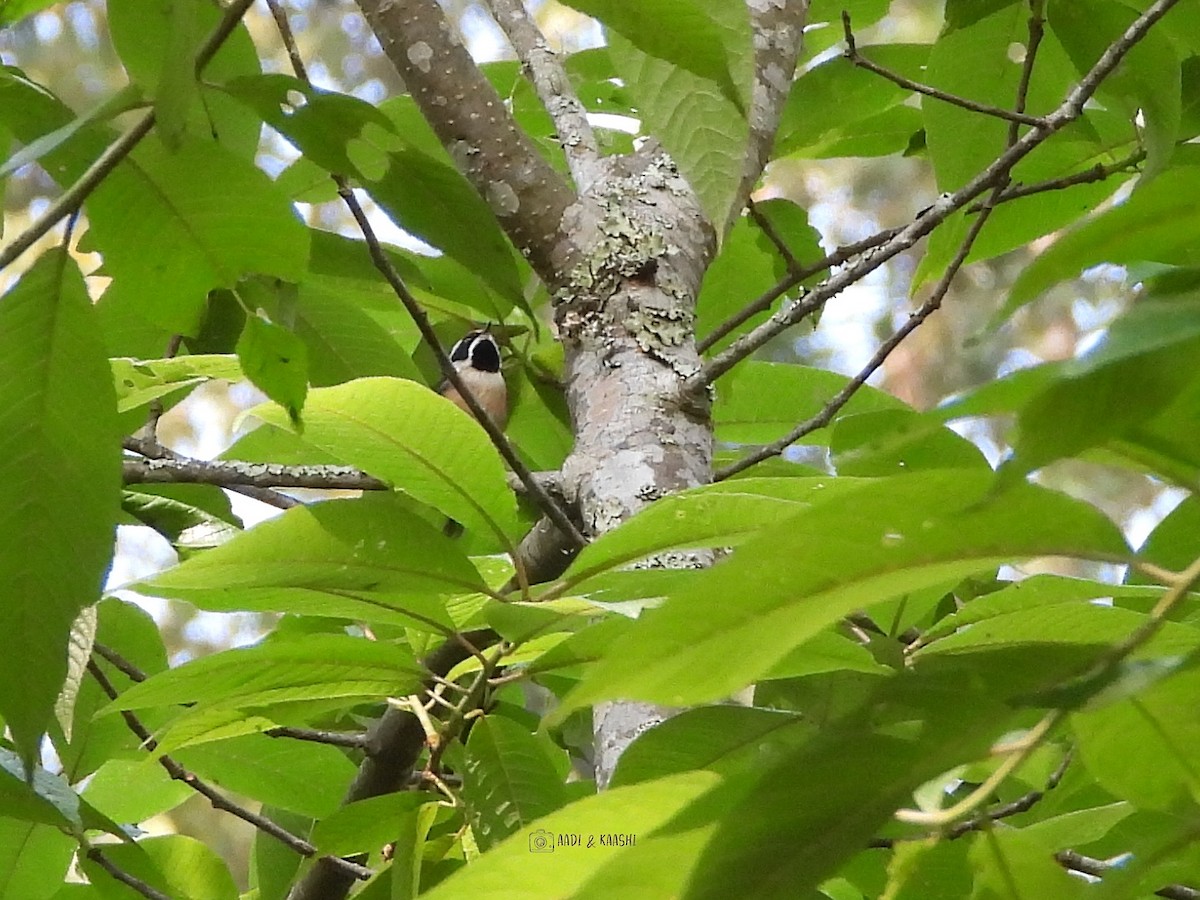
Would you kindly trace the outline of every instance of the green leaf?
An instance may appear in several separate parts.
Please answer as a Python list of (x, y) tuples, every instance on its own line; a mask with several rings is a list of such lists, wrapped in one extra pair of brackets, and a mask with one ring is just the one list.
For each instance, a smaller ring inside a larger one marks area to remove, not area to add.
[[(810, 69), (794, 82), (783, 112), (775, 147), (778, 155), (813, 155), (811, 150), (836, 142), (855, 130), (856, 125), (902, 103), (911, 93), (888, 80), (857, 66), (841, 55)], [(890, 44), (860, 47), (863, 54), (877, 64), (919, 80), (930, 51), (929, 44)]]
[[(718, 381), (713, 414), (718, 440), (743, 443), (767, 443), (777, 439), (803, 421), (816, 414), (851, 379), (840, 374), (817, 368), (748, 360)], [(885, 409), (908, 409), (904, 402), (871, 386), (862, 386), (843, 409), (840, 416)], [(822, 429), (804, 438), (806, 442), (819, 443), (829, 440), (829, 431)]]
[[(706, 271), (697, 305), (698, 314), (697, 333), (707, 334), (776, 284), (787, 271), (787, 265), (770, 239), (749, 215), (739, 216), (722, 245), (720, 252)], [(826, 255), (819, 245), (819, 234), (810, 226), (804, 210), (787, 200), (769, 200), (757, 204), (758, 211), (769, 220), (786, 243), (793, 256), (802, 264), (812, 264)], [(741, 331), (758, 323), (770, 313), (765, 309), (713, 346), (720, 349)], [(821, 277), (819, 272), (810, 281)]]
[(346, 94), (318, 89), (300, 79), (285, 74), (257, 74), (229, 79), (219, 89), (249, 108), (303, 152), (305, 158), (331, 173), (368, 177), (356, 167), (348, 152), (348, 145), (353, 141), (364, 142), (373, 137), (381, 158), (404, 144), (396, 133), (389, 118), (372, 104)]
[[(1129, 800), (1139, 807), (1171, 811), (1183, 797), (1189, 797), (1194, 804), (1200, 795), (1200, 718), (1196, 713), (1194, 699), (1200, 687), (1200, 673), (1194, 668), (1153, 684), (1148, 689), (1121, 703), (1076, 713), (1071, 718), (1071, 728), (1084, 764), (1101, 785), (1118, 797)], [(1139, 765), (1131, 766), (1129, 760), (1137, 760)]]
[[(1181, 120), (1181, 78), (1180, 59), (1167, 36), (1155, 27), (1132, 46), (1115, 71), (1099, 85), (1097, 95), (1106, 105), (1113, 104), (1130, 120), (1140, 115), (1142, 137), (1147, 153), (1146, 171), (1148, 175), (1162, 171), (1173, 154)], [(1054, 34), (1066, 49), (1080, 75), (1086, 74), (1113, 42), (1121, 37), (1138, 15), (1129, 6), (1110, 0), (1087, 0), (1083, 2), (1048, 5), (1047, 20)]]
[(413, 655), (396, 645), (339, 635), (309, 635), (302, 638), (280, 639), (249, 647), (218, 652), (165, 671), (127, 689), (103, 711), (137, 709), (176, 704), (197, 704), (206, 709), (236, 709), (325, 698), (370, 699), (412, 692), (420, 675)]
[[(119, 868), (167, 896), (184, 900), (237, 900), (238, 892), (231, 875), (223, 860), (208, 846), (194, 838), (182, 835), (164, 835), (144, 838), (135, 843), (104, 846), (103, 851), (106, 857)], [(113, 885), (112, 877), (92, 860), (80, 859), (83, 870), (94, 884)], [(138, 895), (121, 888), (120, 900)]]
[(980, 896), (1053, 897), (1068, 900), (1090, 896), (1083, 881), (1065, 871), (1048, 851), (1022, 829), (992, 829), (985, 832), (971, 847), (970, 856), (976, 876), (975, 887)]
[(213, 379), (240, 380), (242, 372), (234, 356), (197, 354), (180, 356), (168, 359), (140, 360), (129, 358), (110, 358), (112, 374), (125, 433), (130, 433), (145, 423), (147, 410), (152, 402), (189, 389)]
[(238, 22), (204, 70), (203, 81), (197, 82), (195, 71), (196, 53), (222, 20), (223, 10), (199, 0), (115, 0), (106, 6), (109, 33), (129, 77), (155, 99), (157, 133), (174, 149), (186, 135), (218, 142), (243, 159), (252, 161), (259, 142), (261, 118), (208, 85), (228, 79), (258, 73), (262, 66), (245, 22)]
[(1012, 714), (998, 699), (1004, 692), (994, 684), (971, 683), (959, 672), (883, 680), (865, 701), (861, 712), (822, 726), (810, 740), (784, 752), (757, 772), (756, 782), (740, 791), (735, 806), (723, 813), (681, 896), (698, 900), (734, 896), (751, 896), (768, 900), (805, 896), (852, 859), (920, 785), (960, 763), (982, 756)]
[(565, 805), (568, 798), (562, 779), (547, 754), (546, 747), (523, 727), (501, 715), (490, 715), (474, 722), (466, 747), (466, 760), (463, 775), (463, 796), (472, 825), (474, 836), (482, 851), (486, 851), (517, 832), (527, 831), (530, 824)]
[(486, 282), (509, 306), (524, 305), (521, 278), (512, 250), (488, 205), (456, 169), (411, 146), (392, 153), (386, 172), (368, 182), (371, 195), (399, 226), (441, 250)]
[[(85, 776), (95, 771), (106, 761), (118, 755), (139, 753), (139, 740), (120, 717), (95, 718), (94, 713), (111, 700), (91, 677), (82, 682), (76, 703), (74, 727), (69, 742), (60, 734), (53, 735), (55, 749), (62, 764), (62, 774), (72, 783), (77, 783)], [(141, 607), (108, 597), (98, 605), (97, 641), (120, 654), (146, 674), (166, 669), (166, 656), (161, 636), (153, 619)], [(132, 683), (126, 675), (103, 661), (96, 660), (112, 684), (120, 691)], [(148, 727), (155, 727), (159, 719), (152, 714), (142, 717)]]
[[(5, 896), (15, 898), (47, 898), (55, 896), (55, 890), (63, 884), (77, 845), (74, 839), (51, 827), (18, 820), (7, 816), (0, 818), (0, 884), (5, 885)], [(0, 6), (0, 17), (5, 8)]]
[(1200, 189), (1200, 167), (1181, 167), (1170, 168), (1150, 182), (1140, 185), (1128, 200), (1068, 232), (1024, 269), (1013, 286), (1004, 312), (1008, 315), (1060, 281), (1076, 276), (1083, 270), (1102, 263), (1125, 264), (1142, 261), (1160, 262), (1177, 265), (1199, 265), (1200, 257), (1194, 238), (1200, 227), (1200, 210), (1186, 200)]
[[(112, 276), (126, 314), (137, 315), (176, 333), (191, 334), (196, 330), (208, 291), (218, 287), (232, 288), (247, 274), (258, 273), (293, 281), (301, 280), (306, 267), (309, 243), (308, 230), (298, 220), (287, 199), (260, 170), (213, 143), (188, 138), (173, 154), (155, 139), (143, 141), (130, 157), (113, 171), (87, 201), (90, 246), (103, 253), (106, 272)], [(236, 215), (229, 215), (229, 196), (237, 196)]]
[(971, 442), (951, 430), (936, 419), (924, 416), (912, 410), (894, 409), (842, 416), (838, 419), (830, 439), (831, 462), (840, 476), (872, 477), (941, 468), (990, 468), (981, 451)]
[(1190, 364), (1200, 350), (1200, 302), (1140, 303), (1111, 326), (1106, 341), (1095, 352), (1061, 369), (1061, 376), (1042, 390), (1020, 411), (1013, 458), (1001, 469), (1002, 477), (1013, 477), (1124, 435), (1168, 406), (1184, 389), (1197, 380)]
[(457, 544), (404, 507), (399, 498), (379, 493), (293, 508), (214, 549), (198, 555), (140, 585), (141, 590), (154, 595), (186, 600), (204, 609), (228, 612), (239, 610), (272, 611), (389, 622), (415, 627), (451, 630), (453, 623), (444, 608), (444, 596), (483, 590), (483, 581)]
[(724, 94), (719, 84), (665, 61), (645, 54), (621, 35), (609, 34), (609, 50), (620, 77), (634, 98), (643, 121), (643, 127), (660, 141), (695, 192), (708, 219), (720, 230), (732, 212), (731, 207), (741, 177), (749, 136), (749, 126), (739, 107)]
[(328, 816), (341, 806), (343, 796), (354, 776), (356, 767), (342, 751), (330, 745), (276, 738), (260, 734), (251, 734), (182, 749), (174, 755), (185, 767), (227, 790), (313, 818)]
[(9, 594), (0, 611), (0, 710), (24, 759), (32, 763), (67, 672), (66, 659), (71, 626), (82, 609), (97, 601), (111, 555), (120, 497), (120, 447), (112, 380), (83, 278), (63, 248), (45, 253), (0, 302), (0, 533), (11, 537), (0, 543), (0, 576)]
[(614, 529), (602, 535), (583, 549), (562, 578), (570, 586), (578, 585), (600, 573), (671, 548), (687, 548), (732, 546), (742, 542), (766, 527), (825, 497), (827, 493), (850, 489), (856, 484), (852, 479), (817, 478), (813, 479), (749, 479), (704, 486), (670, 495), (647, 507)]
[(400, 792), (359, 800), (345, 806), (318, 822), (312, 833), (312, 842), (324, 853), (342, 855), (372, 852), (395, 840), (403, 817), (432, 802), (430, 795), (418, 792)]
[[(512, 492), (508, 489), (501, 459), (479, 424), (448, 400), (413, 382), (386, 378), (365, 378), (339, 386), (310, 390), (306, 408), (306, 426), (302, 441), (344, 462), (363, 469), (413, 497), (436, 508), (470, 528), (494, 534), (506, 545), (516, 528), (516, 505)], [(270, 424), (283, 425), (282, 413), (277, 408), (259, 406), (252, 413)]]
[(301, 429), (301, 413), (308, 387), (306, 346), (293, 332), (270, 321), (260, 310), (258, 315), (247, 315), (245, 328), (236, 348), (242, 371), (252, 383), (285, 409), (294, 428)]
[(743, 9), (740, 15), (727, 15), (730, 4), (723, 4), (721, 0), (647, 0), (634, 4), (613, 0), (566, 0), (566, 5), (592, 16), (644, 53), (719, 86), (727, 98), (742, 109), (749, 104), (750, 87), (744, 60), (751, 54), (750, 18)]
[(115, 758), (107, 761), (95, 772), (82, 793), (83, 798), (110, 817), (121, 822), (141, 822), (174, 808), (193, 796), (194, 792), (186, 783), (173, 779), (160, 765), (146, 765), (145, 762)]
[[(742, 545), (731, 558), (692, 578), (660, 608), (646, 612), (636, 628), (620, 639), (555, 713), (556, 718), (600, 699), (623, 697), (679, 705), (726, 697), (763, 674), (794, 647), (852, 611), (919, 588), (940, 584), (1011, 560), (1053, 553), (1119, 559), (1128, 551), (1116, 529), (1095, 509), (1032, 485), (1018, 485), (1011, 493), (988, 495), (989, 473), (950, 470), (878, 479), (814, 505)], [(704, 663), (715, 656), (723, 660), (721, 667)]]
[(639, 736), (622, 755), (610, 783), (612, 788), (639, 783), (693, 770), (705, 770), (727, 776), (747, 768), (768, 766), (784, 752), (811, 738), (814, 731), (814, 725), (790, 713), (736, 706), (714, 706), (687, 710)]
[(82, 828), (78, 796), (63, 779), (38, 766), (33, 770), (31, 779), (27, 781), (24, 767), (18, 755), (0, 746), (0, 800), (7, 816), (38, 824), (51, 825), (68, 833), (76, 832)]
[[(485, 897), (513, 896), (514, 885), (519, 887), (521, 897), (551, 899), (572, 893), (605, 863), (624, 852), (623, 848), (598, 844), (590, 848), (583, 846), (583, 835), (611, 834), (616, 829), (625, 834), (648, 835), (716, 785), (715, 777), (703, 772), (691, 772), (660, 780), (614, 789), (577, 801), (538, 821), (538, 829), (517, 833), (423, 895), (427, 900), (449, 900), (466, 896)], [(580, 846), (559, 845), (560, 836), (580, 835)], [(531, 847), (537, 859), (531, 865)]]

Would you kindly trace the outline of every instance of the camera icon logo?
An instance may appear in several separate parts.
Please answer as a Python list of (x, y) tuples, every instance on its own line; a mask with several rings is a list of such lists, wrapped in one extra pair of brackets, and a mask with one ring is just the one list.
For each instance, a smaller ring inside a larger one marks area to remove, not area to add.
[(529, 851), (533, 853), (549, 853), (555, 851), (555, 837), (553, 832), (545, 829), (540, 829), (530, 833), (528, 837)]

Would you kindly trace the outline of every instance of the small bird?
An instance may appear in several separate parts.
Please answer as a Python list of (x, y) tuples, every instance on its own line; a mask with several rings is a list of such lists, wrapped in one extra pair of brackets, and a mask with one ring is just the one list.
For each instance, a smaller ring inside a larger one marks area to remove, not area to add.
[[(508, 416), (508, 404), (507, 389), (501, 370), (501, 359), (499, 347), (493, 335), (487, 329), (470, 331), (454, 345), (449, 355), (455, 369), (472, 395), (499, 429), (505, 428)], [(449, 381), (444, 381), (438, 391), (469, 414), (469, 407)]]

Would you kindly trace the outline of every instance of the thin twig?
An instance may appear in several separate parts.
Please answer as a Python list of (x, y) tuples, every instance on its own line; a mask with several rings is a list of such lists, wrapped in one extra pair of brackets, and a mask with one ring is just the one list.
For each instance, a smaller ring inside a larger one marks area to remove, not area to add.
[(361, 750), (366, 747), (366, 732), (342, 732), (284, 726), (279, 726), (263, 731), (268, 736), (278, 738), (289, 738), (309, 742), (325, 744)]
[[(1097, 878), (1102, 878), (1115, 870), (1116, 866), (1105, 861), (1082, 855), (1071, 849), (1054, 853), (1055, 860), (1066, 869)], [(1154, 895), (1172, 900), (1200, 900), (1200, 890), (1180, 884), (1172, 884), (1154, 891)]]
[[(305, 858), (319, 855), (312, 844), (283, 828), (275, 822), (236, 803), (188, 770), (167, 754), (158, 754), (157, 760), (173, 779), (180, 781), (207, 798), (214, 808), (230, 813), (279, 841)], [(145, 749), (153, 754), (157, 748), (157, 742), (135, 714), (128, 710), (120, 710), (121, 714), (131, 732), (138, 737)], [(360, 880), (367, 880), (374, 874), (371, 869), (337, 857), (324, 857), (348, 875)], [(109, 698), (116, 700), (120, 694), (94, 659), (88, 661), (88, 671)]]
[[(1048, 779), (1043, 789), (1031, 791), (1013, 801), (996, 806), (982, 812), (971, 819), (957, 824), (941, 832), (922, 836), (915, 840), (923, 840), (929, 837), (938, 837), (948, 840), (956, 840), (967, 834), (984, 829), (991, 823), (1029, 811), (1041, 801), (1047, 793), (1057, 787), (1072, 759), (1072, 753), (1068, 751), (1058, 766)], [(868, 842), (868, 847), (875, 849), (890, 849), (912, 838), (878, 838)]]
[[(144, 430), (147, 437), (151, 440), (157, 441), (157, 430), (159, 422), (164, 412), (162, 397), (157, 397), (150, 402), (148, 420)], [(164, 358), (174, 358), (178, 353), (182, 343), (183, 335), (174, 333), (169, 340)]]
[(1037, 127), (1045, 127), (1045, 119), (974, 101), (907, 78), (867, 59), (859, 53), (854, 39), (849, 12), (842, 10), (842, 20), (847, 48), (843, 56), (853, 64), (872, 72), (896, 84), (901, 87), (968, 110), (1008, 121), (1014, 124), (1021, 124)]
[(750, 217), (773, 245), (783, 260), (787, 268), (788, 274), (794, 275), (803, 268), (800, 263), (768, 217), (760, 210), (756, 202), (751, 197), (747, 202), (747, 210)]
[(554, 123), (558, 137), (578, 190), (585, 190), (597, 174), (597, 164), (600, 158), (598, 143), (582, 103), (578, 100), (570, 81), (557, 55), (548, 45), (545, 37), (525, 9), (523, 0), (488, 0), (493, 17), (508, 38), (542, 104)]
[(684, 381), (683, 392), (691, 394), (700, 393), (728, 370), (779, 334), (809, 315), (843, 290), (900, 253), (909, 249), (953, 214), (973, 201), (984, 192), (1006, 182), (1013, 167), (1052, 135), (1080, 117), (1085, 104), (1131, 49), (1180, 0), (1155, 0), (1105, 51), (1059, 106), (1044, 118), (1043, 124), (1028, 131), (988, 166), (957, 191), (943, 196), (869, 256), (841, 270), (816, 287), (800, 302), (778, 312), (711, 359), (695, 374)]
[(294, 72), (299, 79), (305, 82), (309, 81), (306, 67), (295, 40), (286, 12), (280, 5), (278, 0), (267, 0), (267, 5), (276, 25), (277, 30), (284, 45)]
[[(1001, 193), (999, 203), (1008, 202), (1029, 196), (1068, 188), (1079, 185), (1103, 181), (1115, 174), (1127, 171), (1137, 171), (1137, 166), (1146, 158), (1146, 150), (1140, 149), (1123, 159), (1111, 164), (1097, 164), (1083, 171), (1069, 175), (1027, 184), (1014, 182)], [(967, 207), (967, 212), (972, 213), (982, 208), (982, 203)]]
[[(131, 152), (155, 125), (155, 114), (151, 109), (103, 152), (76, 181), (52, 202), (40, 218), (13, 239), (11, 243), (0, 252), (0, 272), (6, 268), (50, 230), (62, 219), (78, 210), (85, 200), (101, 183)], [(196, 55), (195, 68), (197, 78), (255, 0), (234, 0), (217, 26)]]
[(99, 847), (93, 846), (86, 851), (86, 857), (93, 861), (115, 879), (150, 900), (173, 900), (169, 896), (160, 892), (148, 884), (122, 869), (110, 860)]

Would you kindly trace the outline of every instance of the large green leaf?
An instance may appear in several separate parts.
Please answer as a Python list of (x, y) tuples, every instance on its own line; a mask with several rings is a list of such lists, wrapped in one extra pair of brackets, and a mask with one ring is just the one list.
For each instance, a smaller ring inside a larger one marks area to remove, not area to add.
[(1200, 685), (1200, 672), (1193, 668), (1161, 681), (1123, 702), (1073, 714), (1071, 724), (1084, 764), (1103, 786), (1119, 797), (1130, 800), (1140, 807), (1170, 811), (1186, 796), (1194, 804), (1200, 796), (1200, 724), (1195, 701)]
[[(835, 142), (862, 120), (871, 118), (902, 103), (911, 93), (888, 80), (857, 66), (841, 55), (812, 68), (794, 82), (783, 112), (776, 142), (776, 153), (788, 155)], [(890, 44), (861, 47), (862, 53), (876, 63), (919, 80), (930, 50), (927, 44)]]
[(1032, 397), (1019, 414), (1014, 456), (1001, 472), (1013, 477), (1129, 433), (1132, 429), (1154, 417), (1197, 380), (1192, 364), (1200, 350), (1200, 301), (1141, 303), (1111, 326), (1105, 342), (1096, 351), (1062, 368), (1061, 376)]
[[(558, 898), (571, 894), (604, 864), (625, 852), (623, 847), (599, 843), (599, 835), (647, 835), (715, 786), (718, 780), (708, 773), (690, 772), (663, 779), (606, 791), (568, 805), (536, 822), (538, 828), (517, 833), (422, 896), (434, 900), (450, 900), (467, 896), (528, 900)], [(561, 840), (578, 836), (579, 844), (571, 847)], [(589, 848), (586, 844), (588, 835), (597, 838)]]
[[(106, 846), (102, 849), (106, 857), (121, 869), (166, 896), (190, 900), (237, 900), (238, 892), (227, 866), (214, 850), (195, 838), (175, 834), (144, 838), (136, 843)], [(92, 860), (82, 859), (81, 866), (92, 882), (112, 890), (112, 876)], [(118, 896), (124, 898), (132, 895), (122, 890)]]
[[(706, 271), (697, 303), (697, 334), (704, 336), (776, 284), (787, 271), (787, 266), (776, 247), (753, 218), (746, 215), (738, 218), (722, 245), (720, 252)], [(802, 208), (786, 200), (769, 200), (757, 204), (758, 212), (766, 218), (801, 265), (814, 263), (825, 255), (819, 244), (819, 234), (810, 225)], [(759, 323), (770, 311), (765, 309), (714, 346), (720, 349), (741, 331)], [(821, 277), (819, 272), (813, 279)]]
[[(817, 413), (850, 380), (847, 376), (817, 368), (756, 361), (747, 361), (718, 381), (713, 416), (719, 440), (743, 443), (766, 443), (777, 439), (801, 422)], [(907, 404), (885, 392), (869, 386), (862, 386), (842, 410), (841, 415), (888, 409), (907, 409)], [(804, 441), (818, 443), (830, 439), (826, 429), (805, 437)]]
[(557, 810), (567, 802), (567, 793), (562, 779), (548, 755), (546, 746), (521, 725), (501, 715), (490, 715), (474, 722), (466, 747), (466, 759), (463, 774), (463, 797), (473, 824), (473, 833), (481, 849), (485, 851), (519, 831), (527, 830), (529, 824)]
[[(1131, 47), (1116, 70), (1100, 84), (1097, 95), (1106, 105), (1114, 105), (1130, 120), (1140, 117), (1140, 130), (1147, 153), (1146, 173), (1157, 173), (1165, 167), (1174, 151), (1181, 118), (1181, 78), (1180, 59), (1167, 36), (1155, 27)], [(1113, 42), (1120, 39), (1137, 15), (1128, 5), (1110, 0), (1081, 0), (1081, 2), (1048, 5), (1047, 19), (1053, 33), (1066, 49), (1080, 75), (1086, 74)]]
[(454, 627), (444, 608), (444, 596), (483, 590), (483, 582), (458, 545), (403, 506), (399, 498), (385, 494), (369, 494), (357, 499), (339, 500), (295, 508), (156, 576), (139, 588), (149, 594), (186, 600), (202, 608), (220, 611), (250, 610), (283, 612), (393, 622), (421, 628)]
[[(106, 302), (123, 304), (126, 311), (179, 333), (194, 333), (208, 292), (217, 287), (233, 288), (244, 275), (258, 273), (298, 282), (306, 269), (309, 243), (308, 230), (299, 222), (289, 202), (264, 173), (217, 144), (188, 138), (172, 153), (161, 142), (149, 138), (106, 178), (87, 201), (89, 246), (103, 253), (106, 273), (115, 278), (110, 290), (118, 292)], [(230, 196), (239, 198), (231, 209)]]
[(245, 22), (238, 23), (206, 66), (202, 82), (195, 78), (195, 59), (197, 51), (223, 18), (223, 10), (200, 0), (114, 0), (106, 5), (107, 22), (113, 43), (130, 78), (155, 100), (157, 131), (173, 146), (177, 146), (184, 134), (215, 139), (244, 159), (252, 160), (260, 142), (261, 118), (206, 84), (261, 71), (259, 57)]
[[(506, 542), (516, 529), (516, 500), (506, 484), (503, 463), (482, 428), (458, 407), (416, 383), (391, 378), (364, 378), (339, 386), (312, 390), (308, 397), (303, 442), (370, 473), (471, 528), (489, 532)], [(285, 414), (276, 407), (259, 406), (253, 414), (272, 424), (285, 425)]]
[(71, 837), (52, 827), (7, 817), (0, 817), (0, 884), (5, 885), (5, 895), (16, 898), (48, 898), (54, 896), (55, 890), (63, 884), (77, 844)]
[(196, 704), (205, 709), (236, 709), (325, 698), (370, 699), (412, 692), (419, 679), (419, 669), (411, 653), (396, 645), (339, 635), (309, 635), (302, 638), (278, 639), (250, 647), (218, 652), (177, 666), (130, 687), (107, 707), (108, 712), (123, 709), (139, 709), (176, 704)]
[(734, 552), (732, 558), (693, 578), (661, 608), (647, 612), (638, 626), (616, 641), (605, 657), (564, 702), (557, 715), (605, 698), (626, 697), (678, 705), (715, 699), (731, 694), (767, 671), (792, 648), (850, 612), (919, 588), (934, 586), (1007, 561), (1048, 554), (1068, 554), (1119, 560), (1128, 552), (1117, 530), (1097, 510), (1049, 491), (1023, 484), (1001, 495), (989, 495), (989, 473), (950, 471), (881, 478), (822, 502), (766, 530)]
[(811, 737), (815, 731), (812, 723), (790, 713), (731, 705), (704, 707), (688, 710), (643, 734), (623, 753), (609, 787), (639, 783), (683, 772), (700, 769), (726, 775), (749, 767), (758, 768)]
[[(621, 35), (609, 34), (609, 50), (620, 76), (635, 100), (645, 129), (660, 141), (694, 190), (707, 216), (720, 230), (730, 214), (732, 201), (741, 178), (750, 128), (738, 105), (722, 92), (719, 84), (643, 52)], [(730, 9), (737, 11), (736, 5), (730, 4)]]
[(1024, 270), (1012, 288), (1005, 312), (1010, 313), (1059, 281), (1076, 276), (1083, 270), (1102, 263), (1122, 264), (1145, 261), (1182, 265), (1200, 265), (1200, 256), (1196, 236), (1200, 231), (1200, 209), (1188, 200), (1200, 190), (1200, 166), (1181, 166), (1169, 169), (1135, 191), (1128, 200), (1068, 232)]
[(340, 749), (326, 744), (275, 738), (260, 734), (251, 734), (182, 749), (173, 754), (184, 766), (223, 788), (271, 805), (316, 818), (327, 816), (340, 807), (344, 794), (356, 771), (356, 766)]
[(31, 762), (52, 715), (56, 697), (66, 675), (66, 653), (71, 626), (82, 609), (97, 601), (111, 554), (120, 499), (120, 441), (112, 379), (83, 278), (63, 248), (45, 253), (0, 303), (0, 535), (0, 579), (6, 586), (7, 598), (0, 607), (0, 709), (24, 758)]
[(858, 853), (920, 785), (956, 765), (980, 757), (1013, 716), (1004, 703), (1003, 670), (997, 669), (987, 678), (966, 679), (963, 672), (919, 673), (878, 682), (859, 709), (817, 729), (813, 738), (774, 756), (720, 819), (681, 896), (693, 899), (747, 895), (768, 900), (806, 896)]
[(704, 486), (670, 495), (649, 506), (616, 528), (602, 535), (582, 550), (563, 577), (569, 586), (579, 585), (599, 573), (672, 548), (720, 547), (739, 544), (759, 531), (815, 501), (824, 500), (829, 493), (850, 490), (858, 483), (853, 479), (818, 478), (776, 479), (765, 478), (740, 480)]
[(729, 15), (730, 8), (737, 8), (738, 4), (727, 4), (720, 0), (647, 0), (637, 3), (628, 3), (621, 0), (566, 0), (566, 4), (599, 20), (612, 32), (619, 34), (642, 52), (716, 84), (731, 101), (743, 107), (748, 105), (750, 89), (747, 60), (752, 59), (749, 17), (744, 10), (737, 9), (740, 14)]

